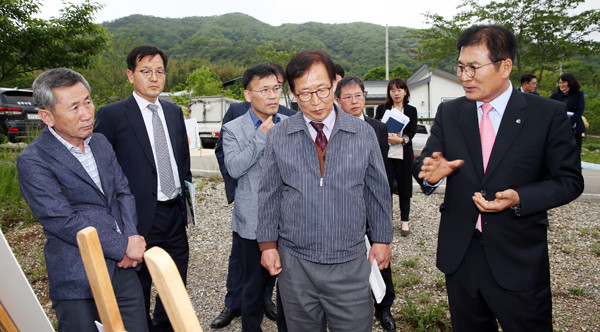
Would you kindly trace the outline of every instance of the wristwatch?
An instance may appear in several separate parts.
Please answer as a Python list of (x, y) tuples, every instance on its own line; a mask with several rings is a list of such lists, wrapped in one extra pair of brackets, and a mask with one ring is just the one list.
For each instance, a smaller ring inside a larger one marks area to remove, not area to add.
[(405, 136), (401, 137), (403, 138), (403, 143), (401, 144), (406, 144), (410, 142), (410, 138), (407, 136), (403, 137)]
[(521, 206), (522, 205), (518, 204), (516, 205), (515, 205), (509, 208), (513, 210), (513, 211), (516, 216), (521, 217)]

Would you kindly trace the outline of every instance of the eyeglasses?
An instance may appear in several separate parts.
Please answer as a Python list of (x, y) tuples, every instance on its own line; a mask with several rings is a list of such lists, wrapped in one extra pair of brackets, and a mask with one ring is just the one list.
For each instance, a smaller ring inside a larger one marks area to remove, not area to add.
[(165, 69), (161, 69), (154, 71), (147, 69), (142, 69), (137, 71), (140, 72), (144, 78), (148, 79), (151, 78), (152, 74), (156, 74), (157, 78), (162, 78), (166, 76), (167, 72), (167, 70)]
[(331, 87), (327, 88), (322, 88), (318, 90), (310, 92), (304, 92), (297, 94), (296, 95), (300, 101), (304, 102), (308, 102), (312, 99), (312, 95), (315, 94), (318, 98), (322, 99), (326, 98), (330, 95), (331, 89)]
[(351, 102), (355, 99), (358, 101), (365, 98), (365, 93), (359, 93), (361, 94), (349, 95), (345, 96), (341, 98), (343, 100), (341, 101), (347, 102), (345, 103)]
[(501, 59), (494, 61), (481, 65), (477, 66), (469, 65), (464, 66), (460, 65), (453, 65), (452, 70), (456, 72), (458, 77), (462, 77), (463, 73), (464, 73), (468, 76), (466, 77), (472, 78), (475, 76), (476, 70), (482, 67), (502, 61), (507, 60), (505, 59)]
[(271, 88), (266, 88), (266, 87), (259, 90), (250, 90), (248, 91), (258, 92), (263, 96), (268, 96), (270, 92), (271, 92), (276, 95), (280, 93), (282, 90), (281, 86), (277, 85)]

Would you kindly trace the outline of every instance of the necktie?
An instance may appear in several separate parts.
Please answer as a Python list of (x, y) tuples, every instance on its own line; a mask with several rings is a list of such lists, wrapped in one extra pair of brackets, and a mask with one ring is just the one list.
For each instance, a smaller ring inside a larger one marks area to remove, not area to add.
[(160, 180), (161, 190), (167, 197), (171, 198), (176, 190), (168, 147), (164, 128), (161, 120), (158, 114), (158, 106), (154, 104), (149, 104), (148, 107), (152, 113), (152, 121), (154, 141), (158, 172)]
[(315, 144), (323, 151), (324, 151), (327, 145), (327, 140), (326, 136), (323, 131), (324, 124), (319, 122), (311, 121), (310, 123), (315, 130), (317, 131), (317, 135), (315, 139)]
[[(490, 118), (489, 113), (494, 107), (490, 104), (484, 104), (481, 106), (483, 113), (480, 124), (480, 133), (482, 150), (483, 164), (484, 173), (485, 173), (491, 153), (494, 144), (495, 138), (495, 133), (493, 125)], [(478, 218), (476, 226), (479, 231), (482, 232), (481, 221), (481, 213)]]

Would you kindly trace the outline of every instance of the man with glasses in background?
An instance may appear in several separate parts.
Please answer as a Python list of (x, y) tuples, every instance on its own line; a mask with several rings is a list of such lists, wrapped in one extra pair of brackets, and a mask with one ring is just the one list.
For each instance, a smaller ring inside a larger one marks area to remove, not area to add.
[(455, 69), (465, 91), (464, 97), (440, 104), (426, 145), (413, 167), (413, 172), (426, 194), (430, 194), (441, 181), (446, 178), (444, 201), (440, 207), (441, 217), (438, 235), (437, 266), (445, 275), (453, 331), (498, 331), (498, 321), (504, 331), (552, 331), (552, 312), (547, 234), (548, 210), (570, 202), (582, 194), (583, 182), (577, 152), (564, 104), (516, 91), (509, 80), (518, 46), (515, 36), (506, 28), (493, 25), (475, 25), (465, 30), (458, 39), (459, 58)]
[(529, 93), (537, 95), (540, 95), (536, 92), (538, 81), (537, 83), (537, 78), (535, 75), (531, 74), (523, 74), (520, 79), (521, 84), (520, 91), (525, 93)]
[[(127, 99), (101, 107), (98, 111), (94, 130), (105, 135), (114, 148), (118, 161), (126, 176), (135, 199), (138, 218), (137, 230), (146, 240), (148, 250), (156, 245), (167, 251), (173, 259), (185, 284), (186, 280), (189, 252), (186, 230), (186, 218), (184, 205), (185, 181), (191, 181), (189, 145), (182, 110), (175, 104), (157, 99), (164, 88), (167, 70), (167, 56), (158, 48), (151, 46), (138, 46), (131, 51), (127, 58), (127, 76), (134, 88), (132, 96)], [(171, 325), (159, 297), (157, 295), (153, 319), (150, 319), (150, 292), (152, 281), (145, 263), (138, 274), (143, 289), (150, 331), (172, 331)]]
[(261, 173), (261, 166), (259, 162), (262, 157), (268, 132), (278, 123), (288, 116), (277, 114), (281, 92), (281, 87), (277, 81), (277, 69), (268, 64), (260, 64), (245, 71), (243, 75), (244, 95), (250, 106), (244, 115), (229, 122), (223, 126), (223, 148), (225, 165), (230, 175), (239, 182), (236, 190), (232, 221), (232, 230), (233, 234), (232, 247), (238, 248), (241, 255), (242, 282), (241, 301), (242, 331), (261, 331), (260, 327), (264, 310), (264, 296), (270, 277), (269, 273), (261, 264), (261, 255), (256, 238), (258, 219), (258, 185)]
[[(388, 266), (391, 255), (389, 245), (393, 236), (391, 216), (392, 204), (383, 160), (375, 134), (370, 125), (334, 107), (333, 85), (336, 78), (333, 60), (322, 51), (304, 51), (295, 55), (288, 64), (286, 72), (291, 91), (301, 111), (270, 130), (261, 161), (262, 172), (258, 195), (258, 224), (257, 237), (262, 255), (262, 265), (273, 275), (279, 275), (279, 286), (287, 326), (290, 331), (325, 331), (328, 327), (335, 331), (372, 331), (373, 306), (369, 286), (370, 263), (380, 270)], [(367, 260), (364, 236), (368, 229), (374, 243)]]

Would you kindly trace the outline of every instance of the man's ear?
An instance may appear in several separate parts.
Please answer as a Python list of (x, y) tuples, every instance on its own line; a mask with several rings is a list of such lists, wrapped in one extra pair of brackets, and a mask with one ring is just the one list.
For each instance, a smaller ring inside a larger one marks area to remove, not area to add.
[(128, 79), (131, 84), (135, 83), (134, 82), (134, 72), (128, 69), (127, 72)]
[(510, 77), (511, 71), (512, 73), (513, 63), (511, 59), (507, 59), (503, 61), (502, 65), (503, 71), (504, 69), (504, 75), (502, 76), (509, 77)]
[(251, 95), (252, 97), (251, 91), (247, 90), (244, 90), (244, 96), (247, 102), (251, 103), (251, 98), (252, 100)]
[(38, 114), (40, 118), (44, 123), (50, 127), (53, 127), (54, 125), (54, 119), (53, 114), (50, 110), (42, 108), (38, 110)]

